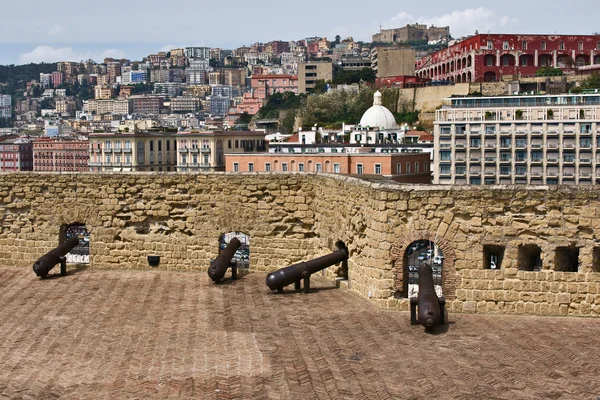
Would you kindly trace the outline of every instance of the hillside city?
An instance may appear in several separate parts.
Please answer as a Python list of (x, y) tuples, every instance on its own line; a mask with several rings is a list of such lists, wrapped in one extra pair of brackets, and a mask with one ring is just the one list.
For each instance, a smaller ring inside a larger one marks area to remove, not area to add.
[(536, 35), (476, 33), (468, 37), (452, 38), (450, 28), (414, 24), (374, 33), (370, 44), (336, 36), (333, 41), (318, 36), (295, 41), (273, 41), (232, 49), (188, 47), (150, 54), (141, 60), (105, 58), (102, 62), (65, 60), (55, 63), (0, 66), (0, 171), (92, 172), (113, 171), (193, 172), (200, 171), (255, 172), (296, 171), (360, 175), (406, 183), (476, 185), (513, 184), (550, 185), (593, 185), (600, 180), (600, 35)]

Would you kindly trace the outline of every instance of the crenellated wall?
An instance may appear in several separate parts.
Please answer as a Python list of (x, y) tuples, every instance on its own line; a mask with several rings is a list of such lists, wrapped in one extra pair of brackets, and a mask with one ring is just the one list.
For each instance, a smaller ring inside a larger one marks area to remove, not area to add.
[[(350, 177), (311, 173), (188, 174), (124, 173), (110, 174), (0, 174), (0, 265), (31, 267), (34, 261), (57, 244), (61, 225), (77, 223), (84, 224), (90, 232), (90, 268), (148, 268), (147, 255), (161, 255), (160, 269), (205, 270), (218, 251), (218, 238), (223, 232), (239, 231), (250, 235), (251, 270), (266, 271), (328, 253), (336, 240), (343, 240), (349, 248), (349, 288), (382, 307), (408, 310), (408, 300), (401, 295), (406, 283), (407, 249), (415, 240), (432, 239), (443, 251), (442, 287), (450, 312), (478, 312), (515, 314), (600, 316), (600, 187), (476, 187), (405, 185), (376, 181), (371, 182)], [(542, 265), (540, 272), (523, 271), (525, 245), (539, 246)], [(499, 270), (487, 269), (484, 253), (489, 246), (503, 249)], [(574, 251), (575, 272), (563, 272), (565, 260)], [(328, 273), (333, 277), (338, 268), (329, 268)]]

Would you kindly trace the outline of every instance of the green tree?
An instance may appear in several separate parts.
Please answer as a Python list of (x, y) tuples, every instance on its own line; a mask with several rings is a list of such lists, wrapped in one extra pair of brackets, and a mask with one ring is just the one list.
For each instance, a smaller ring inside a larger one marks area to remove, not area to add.
[(595, 73), (591, 75), (583, 82), (582, 83), (581, 87), (584, 89), (599, 89), (600, 87), (600, 73)]
[(240, 124), (248, 124), (252, 120), (252, 116), (247, 112), (243, 112), (238, 119), (237, 123)]
[(327, 90), (327, 85), (325, 81), (323, 80), (317, 80), (316, 82), (315, 80), (315, 85), (313, 89), (312, 88), (311, 93), (316, 94), (325, 93)]

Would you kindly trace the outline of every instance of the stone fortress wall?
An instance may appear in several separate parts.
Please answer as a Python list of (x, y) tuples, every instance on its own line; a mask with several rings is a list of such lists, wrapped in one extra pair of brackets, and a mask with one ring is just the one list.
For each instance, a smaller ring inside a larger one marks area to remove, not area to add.
[[(158, 268), (174, 270), (205, 270), (218, 252), (218, 240), (221, 233), (238, 231), (250, 235), (251, 270), (264, 272), (329, 253), (338, 239), (344, 241), (350, 251), (348, 288), (381, 307), (408, 310), (409, 300), (399, 295), (405, 286), (406, 250), (415, 240), (428, 239), (439, 245), (444, 255), (442, 286), (449, 312), (462, 312), (553, 315), (600, 316), (600, 187), (475, 187), (408, 185), (360, 180), (352, 177), (310, 173), (186, 174), (167, 173), (65, 174), (20, 173), (3, 175), (0, 184), (0, 266), (31, 267), (36, 259), (57, 245), (61, 226), (82, 223), (90, 232), (90, 267), (105, 269), (149, 269), (147, 255), (161, 256)], [(521, 270), (530, 267), (531, 253), (538, 249), (543, 268), (537, 272)], [(499, 254), (499, 269), (489, 270), (489, 253)], [(327, 273), (333, 277), (337, 268), (329, 268)]]

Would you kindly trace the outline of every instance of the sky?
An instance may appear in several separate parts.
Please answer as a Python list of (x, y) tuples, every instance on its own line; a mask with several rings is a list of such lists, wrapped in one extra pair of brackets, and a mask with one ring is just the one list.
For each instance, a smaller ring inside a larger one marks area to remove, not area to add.
[(355, 0), (337, 1), (308, 0), (289, 2), (266, 0), (259, 4), (245, 0), (230, 0), (226, 3), (191, 0), (179, 0), (172, 3), (161, 0), (105, 0), (101, 3), (84, 1), (75, 3), (65, 0), (42, 1), (36, 0), (0, 0), (0, 64), (22, 64), (34, 62), (78, 61), (90, 59), (101, 62), (105, 57), (124, 58), (139, 60), (150, 53), (188, 46), (204, 46), (231, 49), (257, 42), (267, 42), (273, 40), (297, 40), (314, 36), (326, 37), (332, 41), (337, 35), (367, 42), (380, 30), (402, 27), (409, 23), (422, 23), (439, 26), (450, 26), (451, 35), (455, 38), (474, 34), (476, 30), (482, 33), (572, 34), (592, 34), (600, 31), (597, 1), (587, 0), (573, 0), (569, 2), (542, 0), (504, 0), (500, 2), (489, 2), (458, 0), (451, 1), (431, 0), (420, 2), (408, 2), (393, 0), (360, 1)]

